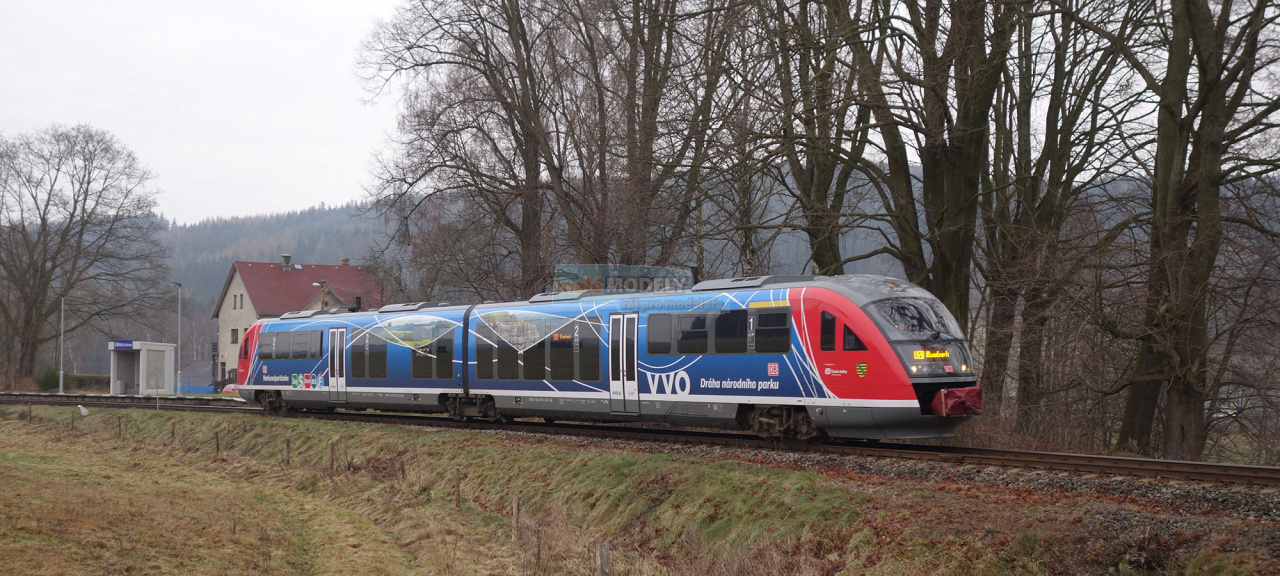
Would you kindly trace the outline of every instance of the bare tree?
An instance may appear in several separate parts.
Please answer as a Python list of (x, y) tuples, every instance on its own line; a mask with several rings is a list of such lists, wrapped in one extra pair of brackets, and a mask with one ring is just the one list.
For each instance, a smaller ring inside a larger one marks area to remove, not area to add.
[[(1122, 67), (1119, 53), (1065, 16), (1029, 3), (1018, 7), (1015, 54), (1006, 69), (993, 110), (992, 166), (981, 203), (981, 270), (986, 294), (985, 354), (981, 382), (988, 394), (1000, 399), (1016, 333), (1020, 344), (1017, 382), (1018, 422), (1025, 430), (1041, 421), (1036, 414), (1045, 398), (1043, 377), (1046, 334), (1064, 279), (1089, 256), (1115, 238), (1106, 230), (1080, 238), (1083, 242), (1067, 242), (1062, 228), (1077, 212), (1114, 209), (1086, 198), (1108, 182), (1126, 153), (1118, 144), (1118, 133), (1136, 96), (1128, 87), (1132, 73)], [(1133, 222), (1125, 219), (1112, 227), (1122, 230)], [(1131, 20), (1141, 15), (1129, 13), (1122, 16)]]
[(489, 221), (509, 234), (518, 246), (515, 288), (507, 295), (536, 293), (550, 282), (550, 272), (544, 240), (548, 203), (540, 160), (548, 138), (543, 118), (544, 84), (542, 53), (548, 15), (517, 0), (499, 3), (418, 1), (405, 4), (394, 19), (381, 25), (365, 44), (366, 69), (379, 88), (387, 88), (395, 80), (405, 77), (405, 107), (400, 123), (398, 148), (382, 165), (374, 192), (379, 212), (397, 221), (403, 230), (392, 238), (403, 240), (414, 236), (408, 229), (433, 194), (467, 195), (488, 214)]
[(1065, 12), (1116, 48), (1142, 79), (1156, 118), (1153, 132), (1137, 129), (1128, 145), (1151, 162), (1151, 194), (1150, 255), (1143, 335), (1128, 389), (1123, 425), (1115, 447), (1147, 453), (1155, 414), (1163, 392), (1164, 397), (1162, 454), (1170, 458), (1197, 459), (1202, 453), (1207, 432), (1205, 408), (1209, 342), (1208, 295), (1224, 235), (1222, 185), (1241, 178), (1256, 178), (1275, 170), (1277, 164), (1250, 155), (1250, 146), (1267, 135), (1280, 100), (1268, 82), (1280, 55), (1273, 29), (1280, 11), (1268, 1), (1212, 4), (1206, 0), (1173, 0), (1167, 4), (1151, 3), (1140, 39), (1136, 43), (1112, 21), (1096, 22), (1064, 7)]
[(170, 294), (165, 264), (167, 249), (155, 239), (164, 222), (154, 215), (155, 191), (147, 185), (152, 176), (130, 151), (110, 133), (84, 125), (69, 127), (57, 126), (0, 140), (0, 289), (9, 296), (0, 300), (0, 319), (12, 340), (6, 354), (9, 383), (17, 376), (33, 376), (39, 347), (57, 337), (57, 318), (62, 298), (66, 300), (68, 332), (102, 319), (130, 314), (162, 303)]
[(1012, 3), (975, 0), (928, 0), (924, 2), (874, 0), (850, 10), (833, 10), (829, 13), (844, 20), (837, 25), (856, 79), (856, 96), (865, 109), (858, 124), (874, 128), (877, 139), (865, 138), (861, 150), (849, 160), (878, 193), (883, 212), (865, 216), (886, 238), (885, 246), (844, 260), (865, 259), (885, 252), (900, 261), (908, 279), (934, 292), (968, 330), (972, 271), (983, 177), (989, 162), (989, 116), (1011, 46), (1016, 10)]

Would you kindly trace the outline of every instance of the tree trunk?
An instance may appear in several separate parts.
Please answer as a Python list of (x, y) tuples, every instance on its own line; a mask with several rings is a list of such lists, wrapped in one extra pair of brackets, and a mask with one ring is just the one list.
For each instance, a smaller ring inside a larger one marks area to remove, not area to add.
[(986, 332), (983, 354), (982, 373), (979, 381), (986, 401), (999, 412), (1004, 394), (1004, 384), (1010, 362), (1017, 302), (1019, 297), (1018, 291), (1004, 286), (991, 286), (989, 299), (991, 310)]
[(1039, 287), (1028, 291), (1024, 307), (1020, 338), (1019, 354), (1016, 423), (1018, 429), (1025, 434), (1034, 435), (1040, 432), (1040, 428), (1050, 417), (1044, 405), (1046, 398), (1044, 387), (1044, 351), (1048, 319), (1047, 310), (1051, 302)]

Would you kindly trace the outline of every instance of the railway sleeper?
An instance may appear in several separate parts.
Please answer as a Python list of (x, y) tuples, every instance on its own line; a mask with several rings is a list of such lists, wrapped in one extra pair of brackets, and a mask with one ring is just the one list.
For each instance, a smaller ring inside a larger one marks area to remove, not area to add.
[[(756, 434), (764, 438), (776, 438), (806, 440), (816, 440), (825, 436), (825, 432), (816, 426), (806, 410), (779, 406), (743, 406), (747, 428)], [(744, 415), (740, 414), (739, 421), (743, 420)]]

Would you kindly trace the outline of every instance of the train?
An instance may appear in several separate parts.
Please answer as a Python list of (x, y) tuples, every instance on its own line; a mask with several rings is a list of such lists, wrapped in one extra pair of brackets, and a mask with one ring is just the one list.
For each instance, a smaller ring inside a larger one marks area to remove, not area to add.
[(238, 359), (237, 382), (240, 396), (271, 411), (348, 409), (446, 414), (457, 419), (502, 420), (529, 417), (550, 421), (659, 422), (678, 426), (749, 431), (762, 437), (807, 440), (835, 438), (869, 440), (950, 437), (958, 425), (981, 413), (981, 398), (968, 345), (954, 317), (934, 295), (911, 283), (883, 276), (843, 275), (835, 276), (761, 276), (704, 281), (684, 290), (625, 294), (579, 292), (542, 293), (523, 301), (456, 305), (424, 302), (392, 304), (368, 311), (305, 310), (257, 322), (243, 336)]

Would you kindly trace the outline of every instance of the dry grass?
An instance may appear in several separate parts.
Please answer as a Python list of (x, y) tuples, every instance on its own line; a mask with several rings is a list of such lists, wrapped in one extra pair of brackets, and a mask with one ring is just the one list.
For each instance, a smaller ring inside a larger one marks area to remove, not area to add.
[[(132, 411), (97, 411), (70, 432), (68, 408), (36, 408), (36, 425), (19, 421), (26, 410), (0, 410), (0, 573), (521, 574), (591, 574), (595, 546), (608, 541), (615, 574), (643, 575), (890, 574), (1043, 574), (1107, 568), (1058, 551), (1088, 544), (1069, 506), (1048, 496), (1038, 499), (971, 488), (959, 489), (764, 466), (729, 460), (708, 462), (680, 456), (602, 449), (590, 444), (390, 426), (370, 426), (290, 419)], [(513, 532), (512, 497), (521, 499), (520, 539)], [(1232, 557), (1247, 572), (1264, 561)], [(290, 464), (284, 465), (285, 439), (290, 439)], [(126, 439), (116, 439), (122, 421)]]

